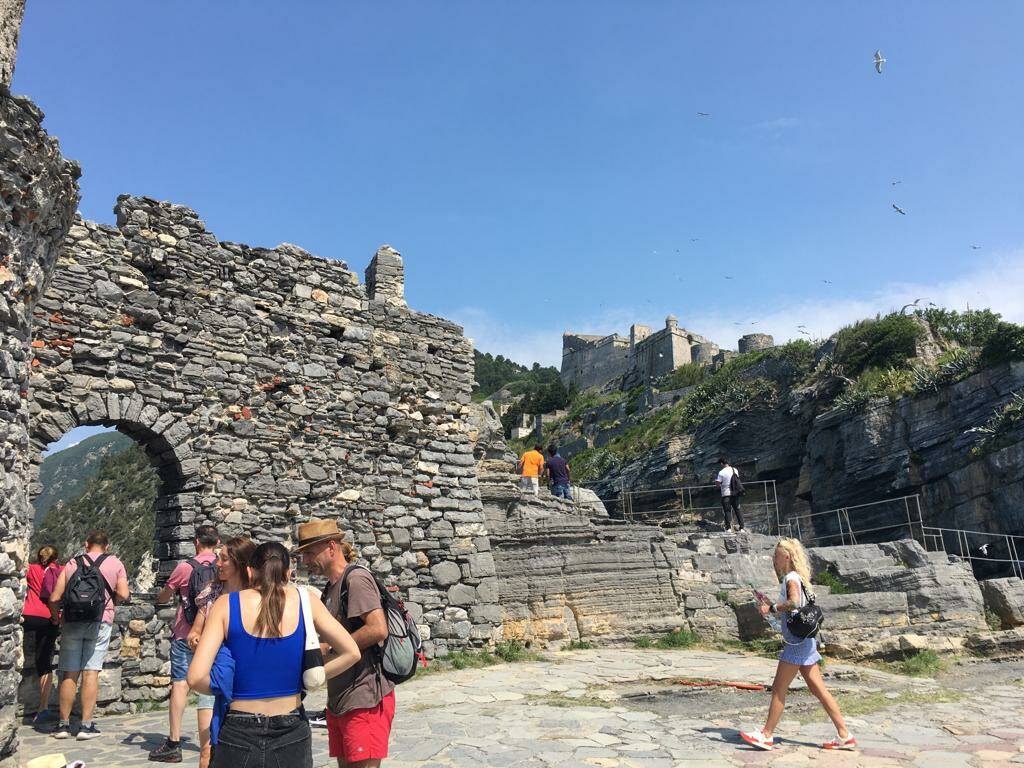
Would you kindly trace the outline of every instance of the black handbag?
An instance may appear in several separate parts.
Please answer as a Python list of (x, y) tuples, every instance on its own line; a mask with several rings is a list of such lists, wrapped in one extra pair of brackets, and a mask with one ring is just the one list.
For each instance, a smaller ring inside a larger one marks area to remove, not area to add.
[(801, 579), (801, 591), (806, 599), (805, 605), (791, 612), (787, 622), (787, 628), (790, 634), (797, 638), (806, 639), (817, 635), (824, 620), (824, 616), (813, 595), (807, 593)]

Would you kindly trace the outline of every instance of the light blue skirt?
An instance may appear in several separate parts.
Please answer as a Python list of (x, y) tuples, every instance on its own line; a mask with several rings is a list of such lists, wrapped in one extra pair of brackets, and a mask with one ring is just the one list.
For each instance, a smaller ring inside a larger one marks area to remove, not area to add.
[(794, 636), (789, 632), (784, 617), (781, 626), (784, 643), (783, 649), (778, 660), (800, 666), (816, 665), (822, 658), (818, 650), (817, 637), (801, 639)]

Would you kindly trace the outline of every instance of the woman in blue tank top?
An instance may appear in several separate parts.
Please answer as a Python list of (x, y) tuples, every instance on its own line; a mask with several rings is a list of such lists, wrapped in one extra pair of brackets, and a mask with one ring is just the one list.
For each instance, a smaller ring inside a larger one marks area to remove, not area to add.
[[(230, 768), (243, 765), (263, 766), (271, 756), (281, 765), (298, 768), (313, 768), (309, 725), (301, 705), (302, 670), (305, 636), (298, 589), (289, 586), (290, 560), (287, 549), (280, 543), (270, 541), (255, 548), (250, 565), (252, 588), (223, 595), (212, 606), (188, 673), (189, 686), (198, 692), (210, 693), (210, 671), (222, 646), (229, 650), (235, 663), (232, 702), (219, 734), (214, 764), (217, 768)], [(323, 605), (317, 594), (309, 593), (313, 623), (322, 641), (330, 645), (334, 653), (324, 666), (327, 678), (340, 674), (358, 661), (361, 654), (352, 638)]]

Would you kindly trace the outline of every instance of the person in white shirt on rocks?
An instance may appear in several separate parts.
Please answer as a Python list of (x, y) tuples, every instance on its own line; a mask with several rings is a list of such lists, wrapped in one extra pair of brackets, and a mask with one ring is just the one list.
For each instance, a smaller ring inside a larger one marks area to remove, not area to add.
[(740, 508), (739, 475), (738, 470), (730, 465), (725, 457), (719, 457), (719, 463), (721, 467), (716, 479), (716, 484), (720, 487), (722, 505), (725, 521), (724, 530), (729, 531), (733, 530), (733, 523), (732, 518), (734, 513), (738, 526), (738, 530), (743, 531), (745, 526)]

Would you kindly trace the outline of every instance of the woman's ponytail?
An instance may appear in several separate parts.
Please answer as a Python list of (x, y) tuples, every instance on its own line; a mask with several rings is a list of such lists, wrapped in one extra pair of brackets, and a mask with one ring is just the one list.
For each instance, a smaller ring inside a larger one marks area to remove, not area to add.
[(251, 587), (261, 594), (261, 603), (254, 627), (255, 635), (272, 638), (281, 637), (280, 627), (286, 601), (284, 586), (287, 582), (290, 560), (287, 549), (279, 542), (268, 542), (258, 546), (252, 556), (251, 565), (253, 577)]

